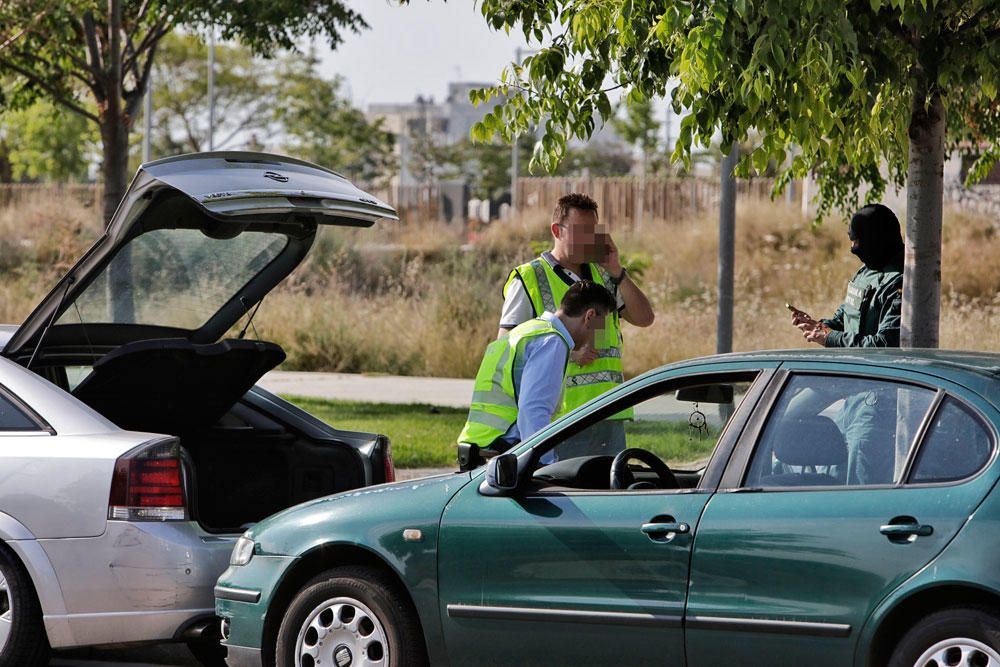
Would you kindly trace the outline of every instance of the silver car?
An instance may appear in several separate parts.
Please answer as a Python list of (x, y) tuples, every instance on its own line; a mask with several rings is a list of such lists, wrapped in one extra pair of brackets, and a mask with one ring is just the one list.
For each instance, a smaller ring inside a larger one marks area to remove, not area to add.
[(0, 329), (0, 665), (44, 665), (50, 648), (174, 640), (186, 642), (205, 664), (223, 664), (214, 617), (213, 585), (228, 563), (235, 539), (250, 525), (279, 510), (319, 496), (394, 479), (390, 445), (383, 435), (339, 431), (257, 386), (256, 381), (285, 358), (279, 345), (257, 339), (251, 320), (264, 297), (304, 259), (321, 225), (369, 226), (381, 219), (398, 219), (393, 209), (327, 169), (285, 157), (245, 153), (208, 153), (165, 159), (141, 167), (108, 229), (20, 326)]

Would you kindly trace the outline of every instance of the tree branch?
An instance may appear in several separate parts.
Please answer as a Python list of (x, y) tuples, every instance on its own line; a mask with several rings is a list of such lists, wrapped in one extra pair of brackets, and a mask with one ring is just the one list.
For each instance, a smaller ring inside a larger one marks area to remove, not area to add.
[(90, 58), (90, 69), (97, 85), (94, 89), (96, 98), (99, 104), (105, 101), (107, 97), (106, 84), (106, 77), (103, 67), (103, 60), (97, 40), (97, 29), (91, 12), (85, 12), (81, 20), (81, 24), (85, 41)]
[(56, 88), (43, 79), (27, 69), (5, 58), (0, 58), (0, 66), (11, 70), (19, 74), (43, 89), (51, 96), (53, 100), (64, 106), (70, 110), (82, 116), (95, 122), (99, 122), (98, 117), (77, 104), (72, 98), (67, 97)]
[[(136, 113), (138, 105), (142, 98), (148, 89), (148, 84), (151, 73), (156, 51), (159, 42), (158, 40), (151, 43), (146, 60), (137, 79), (135, 92), (139, 94), (128, 100), (126, 106), (126, 112), (131, 117)], [(160, 39), (170, 30), (165, 27), (161, 32)]]
[(964, 22), (956, 29), (955, 34), (961, 34), (976, 27), (985, 15), (997, 8), (991, 3), (986, 3), (980, 9)]
[(137, 14), (136, 19), (136, 24), (141, 23), (144, 19), (151, 5), (150, 0), (144, 0)]
[(244, 131), (255, 128), (262, 128), (266, 127), (266, 123), (258, 124), (255, 118), (257, 109), (254, 109), (252, 113), (248, 113), (244, 118), (228, 135), (223, 141), (218, 144), (220, 147), (225, 145), (235, 138), (235, 136)]
[[(89, 89), (94, 91), (95, 81), (86, 78), (82, 72), (90, 72), (90, 68), (86, 63), (82, 63), (77, 59), (70, 58), (80, 69), (68, 71), (68, 76), (77, 79)], [(17, 54), (18, 58), (25, 61), (30, 61), (37, 64), (41, 71), (55, 69), (50, 61), (40, 56), (33, 52), (21, 51)], [(36, 75), (36, 79), (40, 81), (45, 80), (41, 77)]]
[(17, 41), (30, 32), (33, 25), (50, 11), (51, 5), (43, 9), (33, 16), (25, 27), (17, 33), (13, 35), (0, 44), (0, 51), (4, 50), (12, 44)]
[(22, 30), (11, 36), (7, 39), (0, 43), (0, 51), (5, 49), (20, 39), (29, 32), (29, 28), (25, 26)]
[(137, 64), (137, 55), (131, 33), (125, 31), (126, 42), (124, 50), (125, 57), (122, 68), (123, 73), (122, 78), (124, 83), (125, 72), (130, 71), (135, 79), (137, 87), (139, 85), (140, 73)]
[(149, 76), (153, 69), (153, 61), (156, 54), (156, 43), (149, 49), (149, 55), (147, 55), (145, 64), (143, 64), (141, 73), (136, 77), (135, 89), (131, 95), (124, 91), (124, 81), (122, 87), (122, 92), (126, 99), (125, 104), (125, 113), (132, 117), (138, 112), (140, 103), (143, 97), (149, 91)]
[(158, 42), (164, 35), (168, 33), (170, 29), (167, 24), (167, 17), (161, 17), (150, 28), (137, 47), (136, 46), (134, 57), (138, 58), (140, 54)]

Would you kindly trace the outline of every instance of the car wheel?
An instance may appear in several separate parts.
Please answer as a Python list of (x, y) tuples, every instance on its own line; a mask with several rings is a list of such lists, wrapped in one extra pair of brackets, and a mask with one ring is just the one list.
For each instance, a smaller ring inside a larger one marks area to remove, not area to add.
[(423, 643), (415, 612), (407, 596), (383, 575), (372, 569), (361, 567), (343, 567), (330, 570), (311, 580), (293, 600), (279, 629), (276, 651), (278, 667), (372, 666), (395, 667), (427, 664)]
[(936, 667), (955, 666), (1000, 667), (1000, 618), (986, 609), (973, 607), (945, 609), (925, 617), (906, 633), (894, 652), (889, 667)]
[(29, 578), (18, 560), (4, 548), (0, 548), (0, 665), (15, 665), (29, 667), (48, 664), (49, 646), (42, 622), (42, 617), (39, 604)]

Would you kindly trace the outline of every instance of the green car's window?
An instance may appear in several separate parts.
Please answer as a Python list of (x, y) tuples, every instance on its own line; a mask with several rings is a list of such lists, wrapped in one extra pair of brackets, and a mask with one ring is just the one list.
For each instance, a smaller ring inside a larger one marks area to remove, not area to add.
[(0, 432), (7, 431), (35, 431), (39, 430), (38, 425), (11, 401), (0, 391)]
[(993, 439), (978, 417), (970, 410), (954, 399), (946, 398), (935, 415), (918, 453), (909, 479), (910, 483), (927, 483), (956, 481), (971, 476), (983, 468), (990, 459), (993, 451)]
[[(661, 394), (635, 403), (613, 417), (596, 422), (580, 432), (563, 440), (542, 456), (536, 477), (562, 486), (593, 489), (610, 489), (610, 468), (613, 457), (627, 448), (637, 448), (651, 453), (676, 473), (677, 488), (691, 488), (697, 485), (701, 472), (705, 467), (725, 427), (749, 389), (751, 382), (734, 382), (692, 385), (679, 388), (675, 386)], [(654, 486), (640, 485), (636, 488), (667, 488), (641, 460), (630, 460), (629, 468), (634, 472), (635, 481), (652, 481)]]
[(800, 487), (862, 486), (893, 484), (900, 479), (919, 428), (934, 398), (934, 392), (925, 388), (876, 379), (820, 375), (798, 375), (792, 377), (783, 390), (768, 420), (751, 462), (744, 486), (769, 488)]

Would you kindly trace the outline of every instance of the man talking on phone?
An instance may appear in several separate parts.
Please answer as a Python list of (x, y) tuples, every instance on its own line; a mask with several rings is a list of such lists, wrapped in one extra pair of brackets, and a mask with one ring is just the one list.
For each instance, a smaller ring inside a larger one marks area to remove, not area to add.
[(851, 242), (851, 252), (864, 263), (848, 284), (844, 302), (830, 319), (815, 320), (805, 312), (788, 305), (792, 313), (792, 324), (801, 330), (806, 340), (827, 347), (899, 347), (900, 333), (904, 248), (898, 219), (889, 208), (881, 204), (871, 204), (860, 209), (853, 215), (849, 225), (848, 236)]
[[(497, 338), (508, 335), (511, 329), (547, 311), (554, 312), (571, 285), (582, 280), (590, 280), (607, 288), (616, 298), (617, 311), (608, 316), (604, 329), (596, 333), (594, 343), (572, 352), (566, 375), (563, 404), (556, 417), (566, 413), (609, 390), (623, 382), (621, 319), (641, 328), (653, 324), (654, 315), (650, 302), (622, 265), (616, 244), (599, 222), (597, 203), (583, 193), (572, 193), (560, 198), (553, 212), (550, 227), (553, 240), (552, 248), (530, 262), (514, 267), (503, 288), (504, 300)], [(584, 440), (562, 446), (563, 455), (572, 450), (572, 455), (614, 453), (625, 448), (624, 421), (632, 416), (626, 410), (585, 431)]]

